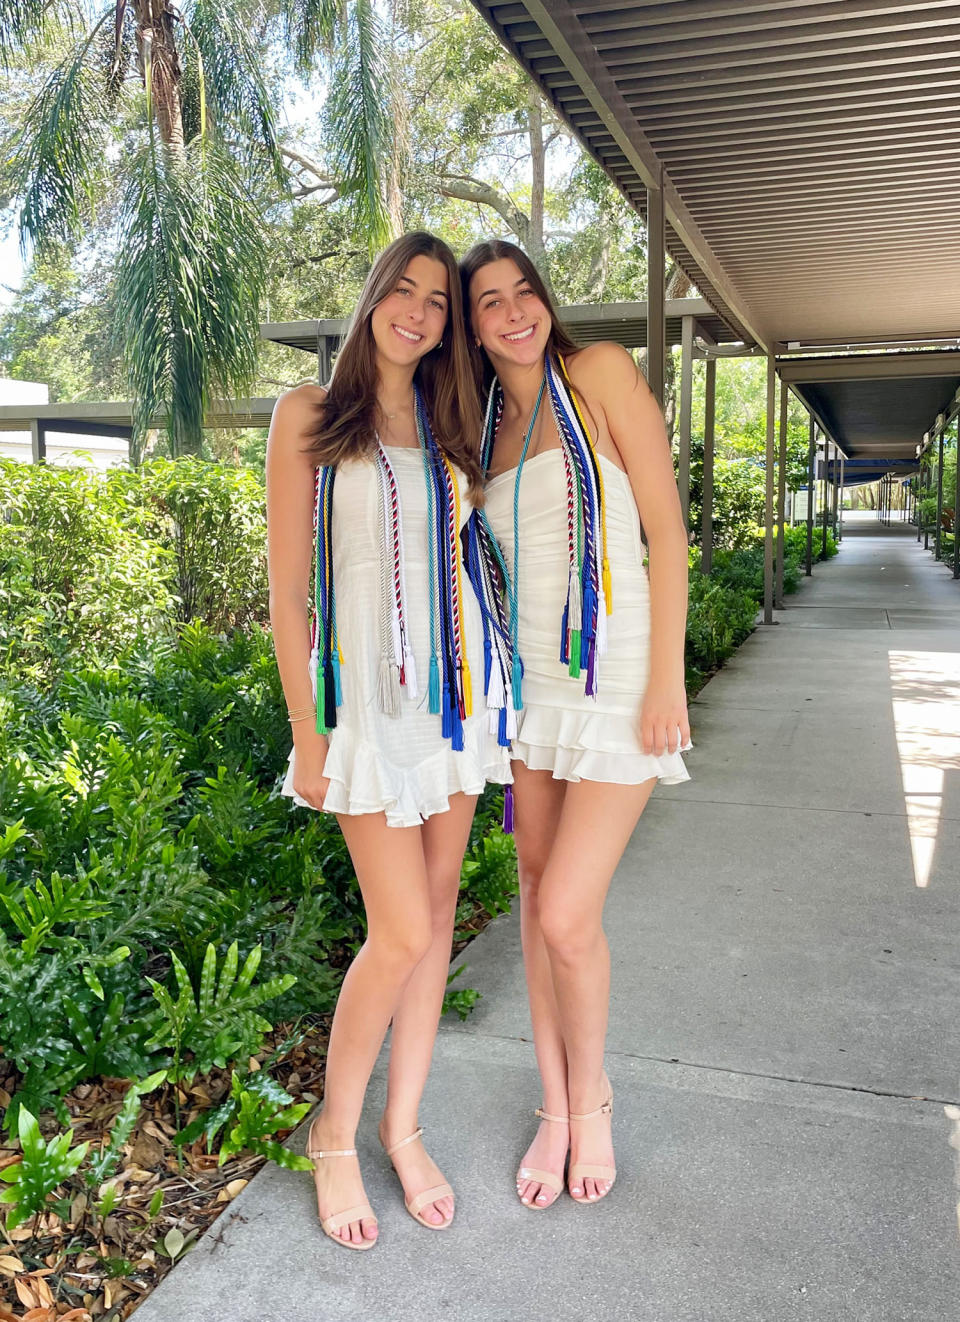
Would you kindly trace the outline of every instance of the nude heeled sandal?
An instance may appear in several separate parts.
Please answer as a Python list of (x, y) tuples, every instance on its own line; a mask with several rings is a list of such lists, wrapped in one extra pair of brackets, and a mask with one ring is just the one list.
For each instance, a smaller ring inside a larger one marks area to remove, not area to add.
[[(563, 1192), (563, 1179), (551, 1172), (531, 1167), (522, 1166), (519, 1170), (517, 1176), (519, 1195), (519, 1180), (532, 1180), (546, 1186), (558, 1195)], [(558, 1123), (568, 1124), (569, 1117), (565, 1116), (561, 1117), (547, 1113), (539, 1106), (533, 1113), (540, 1119)], [(537, 1205), (535, 1201), (524, 1203), (521, 1198), (523, 1205), (533, 1210), (547, 1210), (556, 1199), (545, 1205)]]
[[(409, 1214), (420, 1224), (431, 1230), (444, 1230), (452, 1224), (453, 1214), (441, 1223), (434, 1223), (426, 1220), (422, 1215), (423, 1208), (443, 1197), (455, 1197), (454, 1191), (448, 1183), (443, 1183), (423, 1191), (410, 1199), (404, 1198), (404, 1205)], [(381, 1140), (387, 1156), (390, 1157), (401, 1148), (421, 1138), (424, 1131), (420, 1126), (414, 1133), (389, 1147)], [(393, 1172), (400, 1178), (395, 1166)]]
[[(337, 1232), (354, 1221), (370, 1219), (376, 1223), (376, 1216), (367, 1202), (355, 1206), (321, 1219), (321, 1227), (325, 1234), (342, 1247), (360, 1251), (372, 1248), (378, 1240), (362, 1238), (360, 1242), (343, 1239)], [(357, 1148), (342, 1150), (320, 1150), (312, 1147), (310, 1141), (314, 1129), (311, 1125), (306, 1152), (307, 1157), (313, 1161), (337, 1157), (357, 1156)]]
[[(573, 1202), (590, 1204), (598, 1202), (610, 1192), (616, 1177), (616, 1167), (600, 1164), (576, 1163), (570, 1166), (568, 1176), (568, 1184), (571, 1188), (575, 1185), (581, 1184), (585, 1178), (610, 1182), (610, 1188), (595, 1198), (574, 1198)], [(604, 1114), (613, 1115), (613, 1089), (607, 1079), (608, 1097), (598, 1108), (586, 1113), (570, 1113), (570, 1121), (583, 1121)]]

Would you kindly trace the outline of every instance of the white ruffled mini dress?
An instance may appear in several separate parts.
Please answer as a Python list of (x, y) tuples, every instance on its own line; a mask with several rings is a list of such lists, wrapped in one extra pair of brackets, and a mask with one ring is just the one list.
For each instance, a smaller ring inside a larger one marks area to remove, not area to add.
[[(411, 699), (402, 688), (401, 715), (392, 718), (379, 709), (375, 699), (378, 678), (381, 538), (377, 467), (367, 459), (350, 460), (338, 467), (333, 492), (333, 553), (338, 632), (343, 659), (341, 671), (342, 704), (337, 710), (337, 725), (330, 733), (324, 775), (331, 780), (323, 811), (349, 815), (385, 812), (388, 826), (410, 827), (448, 809), (451, 794), (480, 794), (487, 781), (510, 783), (509, 750), (500, 746), (491, 732), (483, 690), (483, 632), (480, 608), (470, 583), (464, 578), (462, 608), (466, 651), (472, 675), (473, 714), (463, 721), (464, 749), (458, 753), (441, 734), (441, 715), (429, 713), (427, 692), (430, 652), (428, 565), (428, 505), (420, 448), (387, 447), (400, 496), (409, 634), (414, 655), (419, 695)], [(295, 750), (291, 750), (282, 792), (303, 807), (311, 807), (293, 789)], [(461, 523), (471, 515), (464, 477), (457, 469), (461, 492)]]
[[(598, 693), (594, 698), (584, 693), (584, 674), (574, 679), (560, 660), (561, 622), (568, 585), (567, 534), (567, 485), (562, 450), (552, 447), (525, 461), (520, 483), (518, 513), (520, 552), (518, 579), (519, 652), (523, 663), (523, 708), (511, 755), (533, 770), (550, 770), (554, 779), (638, 784), (655, 777), (670, 785), (690, 778), (679, 751), (658, 756), (644, 753), (634, 728), (649, 673), (650, 627), (649, 582), (638, 512), (627, 474), (601, 455), (606, 501), (607, 543), (612, 582), (612, 613), (607, 616), (608, 652), (598, 660)], [(514, 497), (516, 468), (488, 480), (485, 511), (512, 572), (514, 550)]]

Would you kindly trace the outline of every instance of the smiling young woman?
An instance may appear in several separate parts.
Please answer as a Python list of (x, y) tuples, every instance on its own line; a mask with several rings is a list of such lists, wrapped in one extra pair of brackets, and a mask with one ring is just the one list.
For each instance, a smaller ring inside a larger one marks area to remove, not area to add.
[[(482, 462), (487, 478), (485, 515), (502, 548), (513, 646), (518, 657), (519, 731), (511, 746), (523, 948), (537, 1059), (543, 1086), (542, 1122), (517, 1175), (517, 1193), (527, 1207), (546, 1209), (561, 1193), (568, 1151), (570, 1193), (578, 1202), (593, 1202), (609, 1193), (615, 1177), (611, 1131), (612, 1091), (603, 1064), (611, 969), (601, 915), (610, 880), (658, 778), (672, 784), (688, 778), (679, 750), (689, 745), (683, 658), (687, 581), (687, 542), (660, 408), (625, 350), (607, 342), (579, 349), (560, 324), (545, 285), (527, 255), (509, 243), (489, 242), (473, 247), (460, 266), (477, 378), (488, 390)], [(641, 521), (650, 556), (647, 571)]]
[[(439, 1230), (451, 1224), (454, 1196), (420, 1141), (418, 1108), (429, 1067), (445, 987), (462, 859), (478, 795), (487, 780), (509, 780), (506, 740), (498, 741), (500, 699), (483, 695), (485, 614), (467, 579), (459, 536), (482, 492), (476, 445), (481, 416), (464, 333), (458, 267), (446, 244), (420, 231), (400, 238), (379, 256), (368, 277), (328, 388), (301, 385), (276, 403), (266, 455), (271, 622), (294, 741), (284, 791), (300, 805), (336, 814), (354, 865), (366, 909), (367, 938), (344, 978), (329, 1040), (323, 1110), (313, 1122), (308, 1140), (323, 1230), (346, 1248), (369, 1249), (377, 1238), (377, 1222), (364, 1193), (354, 1141), (368, 1079), (389, 1024), (393, 1023), (386, 1106), (378, 1131), (402, 1181), (407, 1209), (422, 1225)], [(313, 626), (305, 609), (313, 577)]]

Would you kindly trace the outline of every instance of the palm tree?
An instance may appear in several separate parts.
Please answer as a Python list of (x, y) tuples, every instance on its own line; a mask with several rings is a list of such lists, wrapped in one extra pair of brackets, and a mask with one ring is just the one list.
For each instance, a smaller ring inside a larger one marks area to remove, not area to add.
[(211, 399), (248, 394), (256, 366), (258, 314), (264, 288), (267, 246), (262, 199), (289, 193), (289, 179), (278, 139), (274, 98), (261, 71), (264, 46), (270, 36), (285, 41), (301, 74), (323, 67), (327, 76), (328, 163), (340, 194), (350, 202), (358, 228), (373, 248), (389, 235), (385, 179), (394, 157), (384, 35), (372, 0), (271, 0), (269, 13), (259, 0), (154, 0), (114, 0), (87, 24), (79, 25), (73, 0), (0, 0), (0, 58), (6, 60), (56, 33), (67, 48), (32, 103), (13, 145), (12, 167), (17, 195), (22, 197), (21, 243), (41, 253), (57, 243), (77, 241), (91, 222), (96, 200), (108, 187), (118, 203), (121, 230), (114, 322), (134, 404), (134, 458), (138, 456), (147, 429), (158, 415), (165, 417), (173, 455), (199, 451), (204, 413)]

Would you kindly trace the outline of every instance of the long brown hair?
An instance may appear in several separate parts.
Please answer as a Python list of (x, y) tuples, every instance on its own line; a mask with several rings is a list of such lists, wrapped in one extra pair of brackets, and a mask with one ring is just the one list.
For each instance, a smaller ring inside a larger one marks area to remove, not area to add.
[(449, 290), (448, 315), (441, 344), (423, 356), (413, 377), (422, 392), (437, 443), (467, 476), (472, 501), (482, 501), (482, 478), (478, 464), (482, 422), (478, 394), (466, 337), (460, 281), (455, 256), (444, 242), (426, 231), (415, 231), (399, 237), (378, 255), (367, 277), (334, 368), (325, 399), (318, 406), (318, 417), (310, 433), (309, 452), (320, 465), (333, 466), (348, 458), (371, 454), (375, 448), (377, 389), (376, 347), (370, 324), (373, 311), (393, 290), (412, 259), (420, 255), (439, 260), (447, 270)]
[[(544, 352), (553, 357), (575, 353), (581, 346), (576, 343), (560, 319), (555, 303), (534, 263), (523, 249), (512, 243), (501, 240), (487, 240), (474, 245), (460, 262), (463, 304), (470, 325), (470, 282), (477, 271), (487, 264), (504, 259), (512, 260), (520, 270), (522, 276), (548, 310), (552, 324)], [(470, 338), (469, 349), (475, 379), (481, 392), (485, 395), (495, 373), (486, 352)]]

